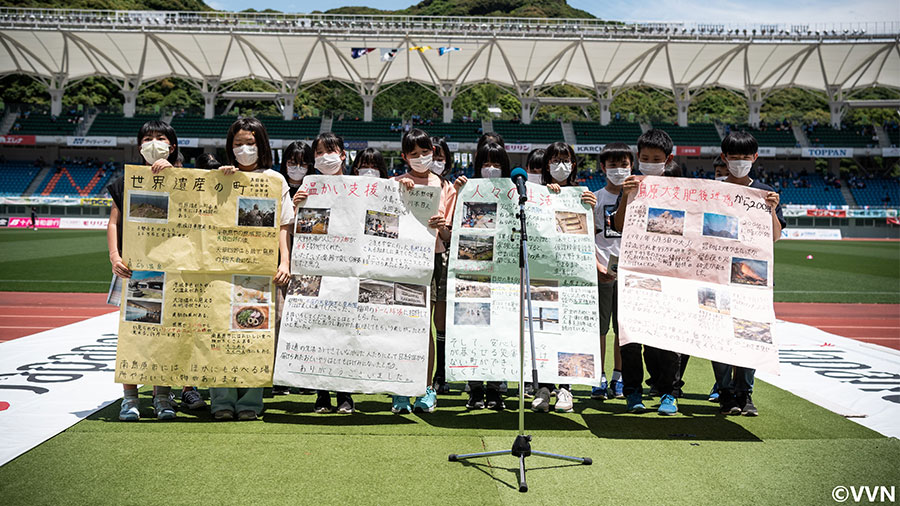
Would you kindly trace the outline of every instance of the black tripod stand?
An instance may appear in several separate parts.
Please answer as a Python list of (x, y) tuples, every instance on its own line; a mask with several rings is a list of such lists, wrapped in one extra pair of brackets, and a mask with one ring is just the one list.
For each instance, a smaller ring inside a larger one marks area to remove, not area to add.
[(453, 462), (462, 460), (500, 455), (511, 455), (519, 458), (519, 492), (527, 492), (525, 458), (532, 455), (562, 460), (588, 465), (592, 465), (592, 459), (585, 457), (575, 457), (532, 450), (530, 444), (532, 437), (525, 434), (524, 419), (525, 408), (524, 403), (524, 312), (527, 305), (532, 371), (532, 379), (534, 391), (538, 391), (538, 375), (535, 354), (534, 336), (531, 317), (532, 315), (526, 227), (525, 208), (526, 196), (520, 195), (518, 217), (520, 221), (520, 246), (519, 250), (520, 260), (520, 307), (519, 328), (520, 360), (519, 398), (518, 407), (518, 434), (513, 443), (511, 450), (505, 450), (464, 454), (449, 454), (449, 461)]

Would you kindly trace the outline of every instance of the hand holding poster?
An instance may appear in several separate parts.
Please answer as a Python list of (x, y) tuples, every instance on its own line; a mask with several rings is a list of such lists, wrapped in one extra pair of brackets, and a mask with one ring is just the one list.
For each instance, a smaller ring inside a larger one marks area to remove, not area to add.
[(253, 387), (270, 385), (274, 344), (272, 278), (277, 265), (281, 180), (268, 175), (168, 168), (155, 176), (146, 166), (126, 166), (123, 218), (123, 260), (133, 271), (132, 277), (124, 281), (116, 369), (116, 382), (139, 384)]
[(302, 187), (309, 195), (297, 212), (292, 257), (292, 280), (288, 287), (276, 357), (274, 379), (276, 384), (328, 390), (359, 392), (386, 392), (398, 395), (421, 395), (425, 390), (430, 320), (430, 283), (434, 264), (435, 230), (428, 227), (428, 219), (437, 213), (440, 188), (419, 186), (407, 191), (397, 181), (355, 176), (306, 176)]
[[(520, 302), (519, 238), (511, 229), (518, 226), (518, 195), (512, 181), (499, 179), (471, 179), (458, 193), (448, 269), (447, 336), (447, 380), (496, 380), (519, 381), (519, 325)], [(599, 385), (600, 370), (597, 272), (594, 259), (593, 214), (581, 201), (583, 188), (562, 188), (560, 193), (553, 193), (543, 186), (527, 183), (529, 198), (526, 207), (533, 325), (540, 382)], [(530, 347), (526, 346), (526, 363), (530, 362)]]
[(772, 211), (765, 201), (766, 192), (734, 184), (694, 179), (676, 179), (664, 177), (645, 177), (628, 205), (623, 232), (618, 270), (618, 314), (621, 345), (635, 342), (739, 366), (777, 372), (778, 358), (772, 331), (774, 320), (772, 282), (773, 262)]

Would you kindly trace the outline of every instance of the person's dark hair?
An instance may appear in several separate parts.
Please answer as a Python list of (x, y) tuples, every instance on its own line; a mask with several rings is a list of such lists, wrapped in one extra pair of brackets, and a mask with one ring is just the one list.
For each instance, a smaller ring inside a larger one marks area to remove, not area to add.
[(445, 175), (453, 164), (453, 153), (450, 152), (448, 145), (446, 141), (443, 137), (431, 137), (432, 145), (436, 148), (440, 148), (445, 160), (445, 164), (444, 171), (439, 175), (443, 180)]
[(631, 167), (634, 168), (634, 153), (627, 144), (620, 142), (615, 142), (606, 144), (599, 154), (599, 163), (605, 166), (607, 162), (612, 163), (616, 163), (628, 160)]
[(325, 132), (319, 134), (312, 143), (311, 147), (313, 159), (313, 166), (315, 163), (315, 154), (320, 144), (326, 152), (333, 152), (344, 153), (344, 142), (342, 137), (332, 132)]
[(546, 151), (546, 150), (542, 148), (536, 148), (531, 151), (528, 155), (526, 163), (526, 171), (529, 172), (528, 169), (536, 169), (542, 172)]
[(253, 135), (257, 149), (258, 156), (256, 165), (258, 169), (270, 169), (273, 165), (273, 158), (268, 135), (264, 126), (260, 120), (250, 117), (244, 117), (236, 120), (230, 127), (227, 134), (226, 143), (226, 156), (229, 164), (236, 167), (237, 163), (233, 148), (234, 138), (237, 133), (242, 130), (248, 131)]
[(551, 160), (555, 157), (563, 154), (567, 154), (572, 165), (572, 170), (566, 181), (568, 185), (574, 185), (577, 175), (577, 169), (578, 163), (576, 159), (574, 149), (569, 145), (564, 142), (556, 142), (551, 144), (547, 147), (544, 155), (542, 171), (542, 183), (545, 185), (555, 182), (551, 176), (549, 167)]
[(481, 178), (481, 169), (485, 163), (498, 163), (501, 167), (501, 177), (506, 178), (510, 177), (510, 164), (509, 157), (504, 146), (497, 143), (488, 143), (483, 145), (477, 150), (474, 161), (474, 178)]
[(401, 145), (402, 153), (407, 155), (413, 151), (417, 147), (430, 150), (434, 150), (434, 146), (429, 135), (421, 129), (413, 128), (403, 136)]
[(669, 177), (683, 177), (683, 172), (681, 167), (677, 162), (672, 161), (666, 165), (663, 175)]
[(650, 129), (639, 137), (637, 142), (638, 150), (638, 154), (645, 149), (659, 149), (667, 156), (671, 155), (673, 148), (673, 142), (670, 136), (665, 131), (658, 129)]
[(314, 168), (315, 161), (312, 149), (309, 145), (301, 141), (293, 141), (282, 151), (282, 162), (280, 165), (280, 172), (287, 179), (287, 164), (291, 162), (299, 162), (299, 164), (307, 167), (308, 171)]
[(735, 131), (733, 130), (726, 135), (721, 144), (721, 150), (724, 155), (755, 155), (758, 151), (758, 142), (751, 134), (743, 130)]
[(210, 170), (216, 170), (221, 167), (221, 163), (210, 153), (204, 153), (197, 157), (195, 165), (197, 169)]
[(718, 156), (713, 159), (713, 166), (714, 170), (719, 167), (727, 167), (727, 163), (722, 157)]
[(178, 146), (177, 136), (173, 127), (164, 121), (156, 120), (152, 120), (143, 124), (138, 133), (137, 138), (137, 144), (140, 148), (143, 137), (149, 136), (164, 135), (169, 141), (170, 145), (175, 147), (166, 160), (174, 166), (177, 163), (180, 152)]
[(388, 175), (385, 161), (382, 154), (378, 149), (372, 148), (366, 148), (366, 149), (358, 153), (352, 164), (352, 175), (358, 175), (358, 170), (362, 167), (375, 167), (379, 172), (381, 178), (387, 179)]
[(495, 132), (484, 132), (480, 137), (477, 143), (476, 151), (486, 144), (490, 143), (494, 143), (498, 144), (505, 149), (505, 143), (501, 135)]

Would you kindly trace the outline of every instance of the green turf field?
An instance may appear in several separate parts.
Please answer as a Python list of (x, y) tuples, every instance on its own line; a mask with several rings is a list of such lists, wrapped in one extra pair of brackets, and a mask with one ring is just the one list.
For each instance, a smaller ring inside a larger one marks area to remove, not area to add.
[[(775, 244), (775, 302), (789, 302), (900, 303), (900, 242), (860, 241), (784, 241)], [(39, 230), (1, 230), (0, 235), (0, 291), (107, 292), (111, 274), (104, 231)]]
[(208, 413), (198, 416), (181, 413), (174, 422), (150, 420), (149, 391), (142, 396), (144, 419), (137, 423), (117, 422), (118, 402), (0, 468), (0, 494), (3, 504), (161, 504), (459, 504), (511, 505), (520, 504), (577, 505), (586, 504), (831, 504), (831, 490), (838, 485), (895, 485), (900, 483), (900, 444), (789, 393), (758, 381), (754, 400), (761, 411), (759, 418), (722, 417), (704, 395), (714, 380), (708, 361), (692, 358), (685, 375), (689, 398), (680, 400), (680, 415), (664, 418), (653, 412), (637, 415), (624, 413), (624, 400), (591, 401), (585, 386), (576, 388), (575, 414), (527, 414), (526, 424), (536, 450), (591, 457), (595, 463), (590, 467), (530, 457), (527, 495), (516, 491), (517, 460), (504, 456), (464, 464), (447, 462), (448, 454), (510, 448), (518, 424), (515, 412), (464, 411), (465, 395), (440, 396), (438, 411), (429, 415), (392, 415), (387, 395), (355, 395), (359, 412), (353, 415), (313, 415), (313, 395), (293, 395), (268, 399), (262, 422), (212, 422)]

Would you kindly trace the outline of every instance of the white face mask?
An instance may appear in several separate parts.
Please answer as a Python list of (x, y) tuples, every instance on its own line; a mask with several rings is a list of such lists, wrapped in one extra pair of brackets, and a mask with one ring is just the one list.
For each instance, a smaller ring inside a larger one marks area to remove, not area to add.
[(332, 175), (337, 174), (341, 170), (343, 163), (338, 153), (327, 153), (315, 158), (315, 168), (325, 175)]
[(566, 180), (570, 175), (572, 170), (572, 166), (570, 162), (560, 162), (558, 163), (550, 163), (549, 167), (551, 176), (555, 181), (562, 182)]
[(714, 180), (719, 181), (725, 181), (727, 178), (727, 176), (718, 176), (714, 178), (716, 179)]
[(665, 162), (657, 163), (650, 163), (640, 162), (639, 165), (640, 172), (644, 175), (654, 176), (658, 176), (663, 174), (665, 170)]
[(286, 165), (288, 177), (293, 180), (301, 180), (306, 174), (308, 170), (305, 166), (287, 164), (289, 165)]
[(631, 168), (607, 168), (606, 171), (606, 176), (608, 180), (612, 185), (617, 186), (621, 186), (624, 182), (627, 177), (631, 174)]
[(362, 168), (358, 170), (358, 176), (363, 176), (379, 178), (381, 173), (376, 169), (372, 168)]
[(481, 174), (482, 178), (500, 178), (502, 173), (501, 169), (496, 167), (481, 167)]
[(729, 172), (736, 178), (742, 178), (748, 175), (753, 163), (752, 161), (748, 160), (727, 160), (727, 164)]
[(258, 158), (258, 153), (257, 146), (253, 145), (243, 145), (239, 147), (233, 148), (233, 150), (237, 163), (242, 166), (249, 166), (254, 164)]
[(437, 175), (442, 175), (444, 171), (445, 167), (445, 162), (443, 161), (433, 161), (431, 167), (431, 171)]
[(170, 145), (164, 141), (158, 140), (152, 140), (142, 144), (140, 152), (147, 164), (151, 165), (157, 161), (168, 157), (170, 153)]
[(417, 158), (410, 158), (408, 159), (410, 167), (414, 172), (419, 173), (426, 173), (433, 170), (433, 154), (427, 154)]
[(527, 176), (528, 181), (535, 184), (542, 184), (542, 174), (538, 173), (528, 173)]

